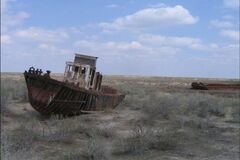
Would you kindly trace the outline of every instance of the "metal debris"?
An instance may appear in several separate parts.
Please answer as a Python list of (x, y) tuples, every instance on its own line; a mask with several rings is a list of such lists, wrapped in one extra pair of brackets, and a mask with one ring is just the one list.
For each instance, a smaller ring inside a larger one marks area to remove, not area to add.
[(192, 89), (201, 90), (240, 90), (240, 85), (239, 83), (233, 84), (229, 84), (213, 83), (208, 83), (210, 84), (206, 83), (198, 82), (194, 82), (191, 84), (192, 88)]

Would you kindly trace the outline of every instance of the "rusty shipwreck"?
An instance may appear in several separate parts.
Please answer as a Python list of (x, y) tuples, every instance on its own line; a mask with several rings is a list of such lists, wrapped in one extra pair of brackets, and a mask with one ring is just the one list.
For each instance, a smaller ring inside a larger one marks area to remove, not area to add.
[(102, 81), (102, 74), (96, 71), (96, 65), (97, 57), (90, 56), (81, 54), (75, 54), (75, 58), (73, 62), (66, 62), (64, 77), (63, 81), (59, 81), (54, 79), (50, 77), (50, 70), (43, 74), (41, 69), (36, 69), (32, 67), (27, 71), (24, 72), (25, 81), (27, 85), (29, 101), (32, 107), (39, 112), (44, 115), (60, 114), (61, 115), (76, 115), (85, 112), (94, 111), (98, 111), (115, 108), (124, 98), (126, 96), (115, 89), (110, 87), (101, 85)]
[(240, 84), (239, 82), (234, 84), (230, 84), (218, 83), (208, 83), (196, 82), (192, 82), (191, 87), (192, 89), (199, 90), (240, 90)]

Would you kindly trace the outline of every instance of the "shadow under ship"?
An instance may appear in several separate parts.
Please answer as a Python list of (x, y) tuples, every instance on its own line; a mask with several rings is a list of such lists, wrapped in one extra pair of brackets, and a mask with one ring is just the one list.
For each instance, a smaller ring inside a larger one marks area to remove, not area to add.
[(50, 71), (47, 71), (47, 73), (43, 74), (41, 69), (36, 69), (32, 67), (27, 71), (24, 72), (25, 81), (27, 85), (29, 101), (32, 107), (39, 112), (44, 115), (50, 115), (54, 114), (65, 115), (77, 115), (86, 112), (97, 111), (101, 111), (115, 108), (124, 98), (126, 96), (115, 89), (108, 86), (102, 86), (102, 74), (96, 71), (96, 65), (97, 57), (90, 56), (81, 54), (75, 54), (74, 62), (66, 62), (66, 64), (63, 81), (59, 81), (54, 79), (50, 77)]

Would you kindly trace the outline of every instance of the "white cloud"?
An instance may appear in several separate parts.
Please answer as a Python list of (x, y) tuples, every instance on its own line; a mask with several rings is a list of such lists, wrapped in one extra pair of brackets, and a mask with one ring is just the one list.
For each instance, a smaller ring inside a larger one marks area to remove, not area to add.
[[(143, 32), (138, 36), (135, 34), (128, 35), (129, 31), (120, 37), (126, 40), (116, 41), (121, 38), (110, 35), (94, 34), (97, 27), (95, 26), (91, 28), (84, 26), (82, 28), (74, 26), (70, 28), (60, 29), (45, 29), (41, 27), (25, 27), (21, 24), (30, 16), (27, 12), (15, 10), (17, 5), (14, 8), (8, 5), (9, 1), (14, 4), (16, 0), (2, 0), (1, 9), (1, 13), (4, 13), (1, 27), (5, 26), (4, 33), (2, 28), (1, 41), (3, 45), (3, 53), (5, 60), (3, 65), (6, 69), (10, 67), (8, 62), (14, 57), (16, 64), (12, 71), (24, 69), (28, 65), (32, 63), (35, 65), (44, 66), (48, 68), (61, 68), (66, 59), (72, 58), (72, 53), (77, 50), (101, 57), (99, 65), (103, 67), (102, 71), (110, 70), (110, 73), (151, 74), (161, 74), (163, 70), (173, 75), (180, 74), (184, 75), (184, 71), (190, 69), (188, 74), (197, 73), (196, 75), (202, 71), (202, 65), (206, 68), (211, 68), (210, 61), (215, 64), (218, 64), (212, 74), (218, 71), (221, 67), (219, 64), (226, 64), (222, 69), (229, 65), (234, 66), (239, 63), (238, 54), (239, 56), (239, 44), (235, 41), (236, 44), (227, 44), (222, 41), (222, 44), (210, 43), (206, 44), (200, 38), (188, 37), (170, 36), (145, 34)], [(197, 18), (191, 15), (189, 11), (181, 6), (170, 7), (160, 3), (158, 4), (149, 6), (149, 8), (143, 9), (130, 15), (118, 18), (111, 23), (101, 23), (102, 27), (107, 30), (112, 30), (129, 29), (133, 30), (158, 28), (174, 25), (185, 25), (197, 23)], [(229, 29), (231, 25), (230, 23), (234, 24), (233, 29), (235, 26), (236, 17), (227, 15), (220, 20), (212, 21), (213, 25), (222, 29)], [(223, 30), (221, 35), (234, 39), (237, 37), (235, 33), (239, 33), (239, 31), (227, 30)], [(230, 68), (224, 72), (220, 72), (223, 76), (236, 71)], [(193, 59), (204, 59), (206, 65), (204, 65), (202, 60), (190, 60)], [(161, 68), (153, 72), (152, 67)], [(113, 4), (108, 6), (111, 8), (118, 7)], [(195, 70), (193, 66), (198, 66), (200, 70)], [(57, 57), (58, 61), (51, 63)], [(124, 72), (118, 72), (117, 67)], [(38, 59), (42, 57), (42, 61)], [(82, 36), (82, 39), (77, 39)], [(177, 63), (180, 65), (175, 65)]]
[[(29, 14), (23, 11), (22, 11), (18, 13), (13, 15), (7, 15), (3, 16), (3, 24), (9, 26), (14, 26), (19, 24), (23, 22), (22, 21), (30, 16)], [(5, 19), (9, 18), (8, 19), (8, 20)]]
[(52, 44), (48, 44), (42, 43), (44, 44), (41, 44), (37, 47), (42, 50), (48, 54), (55, 55), (66, 55), (70, 53), (71, 53), (71, 51), (67, 49), (64, 49), (60, 47), (56, 47), (56, 46)]
[(108, 30), (132, 29), (140, 29), (157, 28), (165, 26), (180, 25), (189, 24), (193, 24), (197, 22), (198, 18), (192, 16), (187, 9), (179, 5), (178, 5), (174, 7), (168, 7), (150, 8), (144, 9), (137, 12), (136, 13), (115, 19), (112, 23), (100, 23), (100, 25), (103, 29)]
[[(87, 40), (85, 39), (77, 41), (74, 44), (78, 49), (84, 52), (91, 53), (101, 56), (107, 55), (109, 56), (132, 57), (142, 57), (152, 59), (159, 58), (163, 60), (167, 60), (176, 56), (184, 55), (186, 53), (193, 53), (189, 50), (193, 50), (199, 54), (199, 53), (208, 54), (205, 59), (209, 59), (209, 57), (213, 57), (221, 59), (236, 59), (239, 52), (237, 48), (240, 45), (234, 44), (222, 44), (210, 43), (206, 44), (197, 38), (187, 37), (172, 37), (160, 35), (143, 34), (138, 37), (133, 41), (124, 41), (118, 42), (110, 41), (104, 42), (93, 40)], [(194, 57), (202, 57), (201, 54), (197, 55)], [(189, 56), (193, 58), (193, 55)]]
[(185, 47), (193, 49), (205, 49), (205, 47), (202, 43), (200, 39), (189, 37), (168, 37), (160, 35), (143, 34), (145, 35), (140, 35), (139, 38), (140, 41), (152, 46), (168, 46), (181, 47)]
[(7, 32), (10, 28), (13, 28), (17, 26), (18, 25), (22, 24), (22, 22), (26, 19), (30, 17), (30, 16), (27, 12), (23, 11), (17, 12), (12, 11), (10, 6), (9, 5), (10, 2), (15, 2), (12, 0), (2, 0), (1, 3), (1, 33)]
[(230, 28), (234, 26), (232, 22), (227, 21), (213, 20), (209, 22), (211, 23), (210, 24), (215, 27), (220, 28)]
[(227, 38), (229, 38), (233, 40), (239, 40), (239, 35), (240, 37), (239, 32), (240, 31), (232, 30), (222, 30), (220, 33), (221, 35)]
[(142, 43), (138, 41), (122, 42), (115, 42), (111, 41), (105, 42), (84, 40), (80, 40), (75, 42), (75, 47), (76, 47), (85, 52), (93, 53), (97, 55), (99, 54), (104, 55), (111, 56), (130, 57), (145, 57), (161, 55), (165, 57), (168, 57), (173, 55), (177, 53), (175, 52), (179, 49), (170, 47), (165, 46), (161, 46), (154, 48), (150, 46), (143, 44)]
[(52, 45), (46, 44), (40, 44), (38, 47), (38, 48), (46, 50), (52, 50), (50, 51), (56, 50), (56, 47)]
[(84, 40), (78, 40), (80, 41), (76, 41), (74, 44), (76, 47), (85, 49), (87, 48), (92, 49), (97, 51), (98, 50), (113, 51), (113, 54), (116, 53), (116, 50), (119, 54), (119, 52), (133, 50), (138, 50), (143, 49), (144, 51), (144, 48), (140, 43), (136, 41), (126, 42), (112, 42), (114, 41), (103, 42)]
[(130, 43), (126, 43), (126, 42), (123, 43), (109, 42), (105, 44), (108, 49), (113, 49), (124, 50), (137, 49), (141, 49), (141, 47), (142, 47), (140, 43), (135, 41), (131, 41)]
[(214, 50), (212, 50), (212, 52), (213, 56), (219, 59), (219, 58), (223, 60), (222, 61), (234, 60), (238, 62), (239, 65), (239, 44), (228, 44), (226, 45), (222, 45), (218, 47)]
[(106, 6), (108, 8), (117, 8), (119, 6), (116, 4), (111, 4)]
[(234, 28), (236, 28), (239, 24), (235, 22), (234, 17), (230, 15), (225, 15), (221, 18), (223, 18), (223, 20), (214, 20), (210, 21), (210, 25), (220, 29), (219, 32), (220, 35), (229, 39), (235, 40), (239, 40), (239, 32), (238, 30), (234, 30)]
[(80, 47), (81, 49), (81, 47), (85, 48), (89, 48), (97, 46), (99, 46), (103, 45), (94, 41), (84, 40), (79, 40), (75, 42), (74, 45), (76, 47)]
[(224, 5), (229, 8), (238, 9), (239, 9), (240, 4), (239, 6), (239, 0), (223, 0)]
[(22, 30), (16, 32), (16, 36), (22, 38), (26, 39), (27, 40), (31, 40), (45, 42), (60, 42), (68, 38), (69, 38), (69, 36), (67, 32), (55, 30), (47, 30), (37, 27), (30, 27), (30, 28)]
[(140, 57), (149, 57), (149, 55), (154, 56), (160, 56), (158, 55), (164, 56), (161, 58), (170, 57), (181, 52), (184, 50), (190, 49), (197, 50), (207, 50), (214, 49), (218, 48), (218, 45), (213, 43), (208, 45), (203, 44), (201, 40), (197, 38), (187, 37), (170, 37), (159, 35), (146, 34), (142, 34), (133, 41), (116, 42), (112, 41), (103, 42), (99, 41), (89, 40), (84, 39), (82, 40), (76, 41), (74, 45), (81, 50), (85, 51), (86, 52), (92, 52), (97, 53), (99, 52), (108, 55), (122, 55), (120, 56), (128, 55), (128, 56), (132, 55)]
[(5, 12), (7, 8), (7, 0), (1, 0), (1, 14)]
[(153, 8), (167, 7), (168, 6), (164, 3), (159, 3), (155, 4), (152, 4), (148, 5), (148, 7)]
[(234, 20), (234, 16), (227, 14), (221, 17), (225, 20)]
[(8, 44), (12, 43), (11, 37), (8, 35), (1, 35), (1, 44)]

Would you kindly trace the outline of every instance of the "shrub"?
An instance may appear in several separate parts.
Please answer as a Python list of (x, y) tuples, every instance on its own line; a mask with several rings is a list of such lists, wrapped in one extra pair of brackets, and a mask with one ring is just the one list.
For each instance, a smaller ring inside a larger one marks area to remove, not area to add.
[[(142, 128), (141, 127), (137, 127), (139, 128), (134, 129), (129, 137), (125, 139), (120, 139), (118, 143), (118, 149), (117, 153), (123, 154), (121, 153), (134, 154), (141, 154), (149, 150), (149, 145), (153, 140), (153, 136), (149, 134), (152, 134), (152, 132), (148, 132)], [(149, 135), (151, 136), (148, 136)]]
[(240, 123), (240, 107), (238, 106), (236, 106), (232, 108), (232, 114), (231, 112), (232, 118), (232, 122)]
[(86, 148), (84, 153), (83, 156), (84, 157), (88, 160), (108, 160), (109, 158), (109, 152), (107, 148), (106, 149), (106, 144), (101, 141), (100, 140), (95, 138), (94, 136), (92, 139), (91, 137), (87, 144), (87, 148)]
[(1, 107), (6, 107), (8, 105), (9, 101), (9, 95), (6, 88), (1, 87)]
[(35, 132), (34, 133), (34, 129), (26, 125), (21, 125), (18, 127), (13, 131), (12, 132), (3, 134), (2, 138), (3, 146), (4, 146), (3, 148), (9, 152), (12, 153), (16, 152), (20, 150), (29, 150), (36, 141), (39, 140), (40, 136), (37, 131)]
[(60, 119), (56, 116), (52, 116), (50, 119), (45, 121), (45, 123), (47, 127), (42, 126), (44, 131), (44, 135), (43, 139), (49, 142), (60, 142), (71, 143), (72, 141), (72, 133), (77, 132), (77, 130), (84, 130), (81, 128), (83, 128), (81, 124), (75, 119), (77, 118), (72, 118)]
[(28, 97), (26, 85), (24, 81), (23, 80), (19, 80), (5, 79), (1, 79), (1, 95), (3, 95), (3, 97), (1, 97), (1, 99), (3, 102), (3, 103), (7, 100), (12, 100), (27, 101), (28, 99)]
[(165, 119), (169, 119), (170, 117), (171, 112), (172, 114), (173, 109), (177, 107), (178, 105), (177, 100), (172, 97), (173, 96), (168, 96), (158, 97), (153, 95), (153, 96), (150, 97), (149, 101), (146, 101), (142, 110), (147, 116), (150, 119), (160, 119), (158, 118)]
[(65, 150), (61, 156), (60, 154), (61, 158), (60, 156), (59, 159), (64, 160), (79, 160), (83, 159), (83, 155), (82, 155), (81, 151), (77, 150), (66, 150), (66, 152)]
[(114, 153), (117, 154), (143, 154), (154, 149), (157, 150), (170, 150), (176, 147), (176, 142), (174, 138), (174, 134), (170, 131), (166, 134), (156, 130), (148, 129), (144, 128), (140, 126), (134, 129), (131, 134), (130, 137), (117, 140), (117, 144)]
[(205, 118), (210, 115), (212, 115), (220, 117), (224, 117), (226, 113), (225, 112), (226, 105), (222, 102), (226, 101), (226, 99), (224, 99), (210, 95), (192, 94), (194, 95), (190, 95), (186, 98), (184, 103), (185, 103), (186, 108), (185, 113), (189, 114), (194, 114), (198, 116), (198, 117)]
[(61, 142), (70, 143), (74, 140), (72, 135), (83, 134), (87, 136), (89, 138), (97, 137), (98, 136), (102, 137), (107, 138), (113, 137), (113, 132), (111, 129), (107, 128), (99, 128), (93, 125), (89, 124), (90, 125), (82, 124), (82, 120), (86, 119), (85, 118), (80, 116), (78, 117), (74, 117), (62, 119), (60, 119), (56, 116), (52, 116), (50, 119), (45, 121), (44, 123), (45, 123), (47, 127), (42, 126), (44, 130), (44, 140), (52, 142)]
[(108, 128), (104, 128), (92, 127), (88, 127), (87, 129), (87, 126), (84, 130), (84, 135), (85, 133), (88, 137), (92, 138), (93, 137), (100, 136), (106, 138), (110, 138), (114, 136), (113, 132), (114, 131)]

